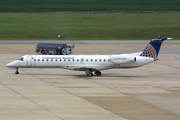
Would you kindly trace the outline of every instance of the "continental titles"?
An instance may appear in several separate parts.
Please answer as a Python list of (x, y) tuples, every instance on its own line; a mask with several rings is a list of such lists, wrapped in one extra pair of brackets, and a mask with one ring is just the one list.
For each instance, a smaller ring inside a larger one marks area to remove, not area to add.
[(74, 57), (42, 57), (42, 59), (74, 59)]

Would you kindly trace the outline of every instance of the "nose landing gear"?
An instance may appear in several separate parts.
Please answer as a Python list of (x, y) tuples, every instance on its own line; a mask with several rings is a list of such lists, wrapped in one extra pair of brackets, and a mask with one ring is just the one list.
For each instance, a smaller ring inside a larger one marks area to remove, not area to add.
[(19, 74), (18, 67), (15, 72), (15, 74)]

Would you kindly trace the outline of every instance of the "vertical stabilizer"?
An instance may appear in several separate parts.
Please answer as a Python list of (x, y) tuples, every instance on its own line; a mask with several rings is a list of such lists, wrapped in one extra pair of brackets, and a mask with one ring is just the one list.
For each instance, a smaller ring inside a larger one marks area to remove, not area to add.
[(158, 37), (158, 39), (152, 39), (143, 51), (140, 56), (149, 57), (153, 58), (157, 58), (158, 56), (159, 51), (162, 43), (163, 43), (164, 40), (173, 39), (171, 38), (162, 38)]

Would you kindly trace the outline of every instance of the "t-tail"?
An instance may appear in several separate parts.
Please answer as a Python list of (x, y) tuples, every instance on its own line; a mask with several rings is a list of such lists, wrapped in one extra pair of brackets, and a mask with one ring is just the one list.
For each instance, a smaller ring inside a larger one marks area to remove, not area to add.
[(162, 38), (159, 36), (158, 35), (158, 39), (152, 39), (143, 51), (140, 55), (141, 56), (153, 58), (157, 59), (158, 55), (161, 45), (162, 44), (164, 40), (168, 40), (173, 38)]

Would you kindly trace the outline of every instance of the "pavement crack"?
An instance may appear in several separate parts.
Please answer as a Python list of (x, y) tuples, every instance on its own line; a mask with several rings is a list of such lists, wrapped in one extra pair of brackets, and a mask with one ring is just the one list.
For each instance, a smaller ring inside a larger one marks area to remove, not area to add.
[(64, 120), (62, 118), (52, 112), (46, 108), (42, 106), (39, 104), (38, 104), (32, 100), (25, 96), (15, 90), (11, 88), (6, 85), (5, 85), (0, 82), (0, 86), (1, 85), (10, 90), (14, 92), (24, 98), (36, 105), (40, 107), (48, 112), (61, 119), (62, 120)]

